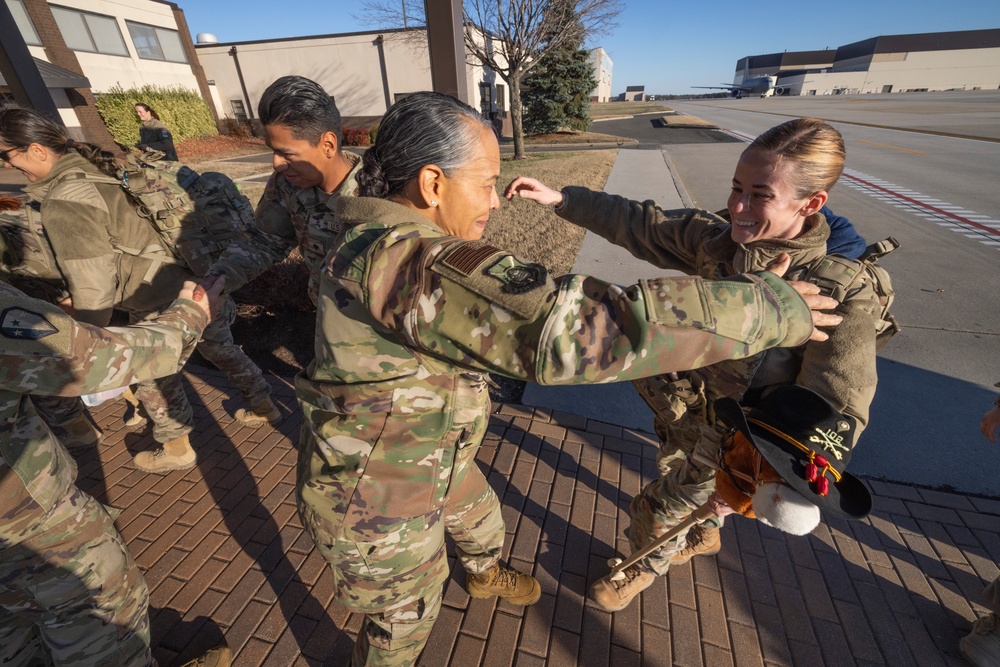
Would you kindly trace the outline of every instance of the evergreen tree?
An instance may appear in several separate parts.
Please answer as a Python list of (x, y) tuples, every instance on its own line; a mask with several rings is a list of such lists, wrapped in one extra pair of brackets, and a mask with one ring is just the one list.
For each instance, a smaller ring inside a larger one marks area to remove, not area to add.
[[(589, 51), (582, 48), (582, 39), (577, 39), (551, 50), (533, 68), (523, 82), (524, 131), (528, 135), (550, 133), (565, 128), (584, 131), (590, 128), (589, 105), (591, 93), (597, 85), (592, 64), (588, 61)], [(566, 12), (572, 12), (572, 6), (563, 3)]]

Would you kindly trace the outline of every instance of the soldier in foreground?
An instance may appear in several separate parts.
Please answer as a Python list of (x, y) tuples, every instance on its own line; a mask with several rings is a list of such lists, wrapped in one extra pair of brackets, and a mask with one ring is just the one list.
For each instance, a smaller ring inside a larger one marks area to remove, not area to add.
[[(4, 150), (3, 166), (20, 170), (30, 182), (25, 191), (33, 200), (27, 215), (41, 218), (71, 298), (68, 304), (77, 320), (103, 327), (109, 323), (114, 308), (128, 312), (133, 324), (156, 313), (171, 301), (184, 281), (197, 279), (192, 270), (173, 256), (150, 221), (141, 217), (117, 180), (118, 164), (113, 155), (92, 145), (70, 140), (64, 128), (32, 110), (11, 106), (0, 108), (0, 149)], [(134, 463), (140, 470), (156, 473), (195, 467), (198, 458), (188, 439), (195, 420), (179, 375), (141, 383), (135, 392), (153, 422), (153, 437), (162, 447), (135, 455)], [(270, 388), (261, 371), (234, 342), (230, 327), (235, 318), (235, 304), (227, 296), (216, 319), (207, 328), (198, 352), (225, 373), (252, 408), (237, 410), (235, 419), (251, 426), (280, 421), (280, 414), (270, 398)], [(50, 399), (39, 403), (47, 421), (83, 438), (88, 424), (79, 400)]]
[(309, 270), (308, 295), (316, 304), (320, 267), (342, 226), (334, 210), (338, 198), (353, 195), (356, 189), (355, 177), (360, 167), (360, 157), (341, 150), (342, 128), (340, 113), (330, 95), (315, 82), (300, 76), (285, 76), (272, 83), (264, 92), (258, 105), (258, 116), (263, 126), (266, 142), (273, 152), (273, 173), (256, 208), (256, 233), (252, 244), (231, 246), (209, 271), (209, 275), (226, 275), (229, 291), (237, 289), (286, 256), (297, 246)]
[[(210, 319), (209, 302), (217, 303), (223, 282), (198, 302), (192, 301), (194, 283), (186, 283), (177, 300), (154, 319), (137, 326), (104, 330), (75, 322), (59, 307), (31, 298), (0, 281), (0, 421), (5, 424), (0, 441), (0, 665), (50, 664), (146, 667), (152, 664), (147, 585), (103, 505), (75, 486), (76, 464), (39, 416), (27, 394), (78, 396), (178, 372)], [(231, 653), (223, 646), (184, 667), (228, 667)]]
[[(499, 563), (505, 533), (499, 501), (474, 461), (490, 416), (485, 374), (492, 372), (547, 384), (593, 383), (629, 379), (743, 357), (773, 346), (790, 346), (827, 335), (814, 329), (809, 304), (825, 310), (837, 304), (806, 284), (793, 287), (779, 278), (785, 267), (711, 283), (697, 278), (649, 280), (624, 288), (582, 275), (552, 276), (543, 265), (527, 262), (480, 241), (492, 211), (501, 205), (495, 187), (500, 172), (499, 147), (489, 124), (472, 108), (443, 94), (417, 92), (394, 105), (383, 118), (375, 146), (365, 154), (358, 178), (360, 196), (339, 198), (335, 211), (345, 227), (323, 267), (318, 302), (316, 359), (295, 384), (304, 415), (297, 485), (299, 516), (332, 570), (338, 602), (366, 615), (352, 658), (353, 665), (410, 665), (416, 662), (438, 614), (448, 569), (443, 538), (452, 535), (472, 597), (498, 596), (516, 605), (534, 604), (542, 592), (536, 579)], [(840, 316), (812, 313), (817, 325), (836, 324)]]

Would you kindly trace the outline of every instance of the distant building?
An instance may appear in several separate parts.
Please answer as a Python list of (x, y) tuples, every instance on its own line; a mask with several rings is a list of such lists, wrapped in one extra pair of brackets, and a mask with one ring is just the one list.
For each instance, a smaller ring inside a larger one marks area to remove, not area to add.
[(618, 101), (646, 101), (646, 96), (644, 92), (644, 86), (627, 86), (626, 91), (618, 96)]
[(817, 95), (994, 89), (1000, 88), (1000, 29), (977, 30), (880, 36), (845, 45), (833, 50), (776, 53), (742, 58), (736, 64), (734, 85), (748, 78), (770, 75), (778, 76), (776, 85), (784, 95)]
[(590, 98), (591, 102), (607, 102), (611, 100), (613, 62), (603, 48), (599, 47), (591, 50), (588, 60), (593, 64), (594, 70), (594, 77), (598, 84), (593, 91)]
[[(73, 138), (111, 147), (111, 138), (94, 104), (95, 96), (117, 84), (126, 89), (150, 84), (181, 87), (198, 92), (208, 100), (209, 95), (207, 81), (197, 59), (183, 12), (175, 3), (158, 0), (57, 0), (5, 0), (62, 120)], [(0, 77), (0, 102), (14, 99), (7, 82)]]

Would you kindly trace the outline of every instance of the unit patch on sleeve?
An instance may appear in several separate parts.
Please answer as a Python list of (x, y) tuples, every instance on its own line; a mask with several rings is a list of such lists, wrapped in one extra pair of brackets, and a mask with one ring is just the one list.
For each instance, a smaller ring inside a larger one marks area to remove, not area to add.
[(534, 317), (550, 295), (555, 291), (555, 286), (545, 267), (540, 264), (523, 262), (508, 252), (500, 250), (486, 243), (473, 241), (453, 244), (441, 252), (431, 264), (430, 270), (451, 280), (489, 301), (510, 311), (522, 318)]
[(37, 340), (59, 332), (45, 317), (40, 314), (17, 307), (6, 308), (0, 316), (0, 332), (4, 337), (16, 339)]
[(522, 262), (512, 255), (506, 255), (484, 270), (486, 274), (495, 278), (503, 284), (503, 290), (512, 294), (523, 294), (544, 285), (547, 275), (546, 267), (536, 263), (526, 263)]

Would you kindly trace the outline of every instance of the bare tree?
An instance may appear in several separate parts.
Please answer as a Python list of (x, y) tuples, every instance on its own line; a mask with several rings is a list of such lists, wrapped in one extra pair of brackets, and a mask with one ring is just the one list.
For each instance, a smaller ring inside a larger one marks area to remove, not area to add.
[[(466, 57), (474, 64), (479, 64), (493, 71), (509, 86), (511, 97), (511, 113), (515, 159), (525, 158), (522, 119), (521, 82), (531, 69), (550, 51), (568, 43), (588, 43), (592, 37), (606, 33), (617, 26), (617, 18), (623, 8), (622, 0), (463, 0)], [(426, 23), (422, 3), (411, 0), (367, 0), (363, 4), (366, 13), (358, 18), (374, 27), (389, 28), (403, 27), (404, 21), (410, 25)]]

